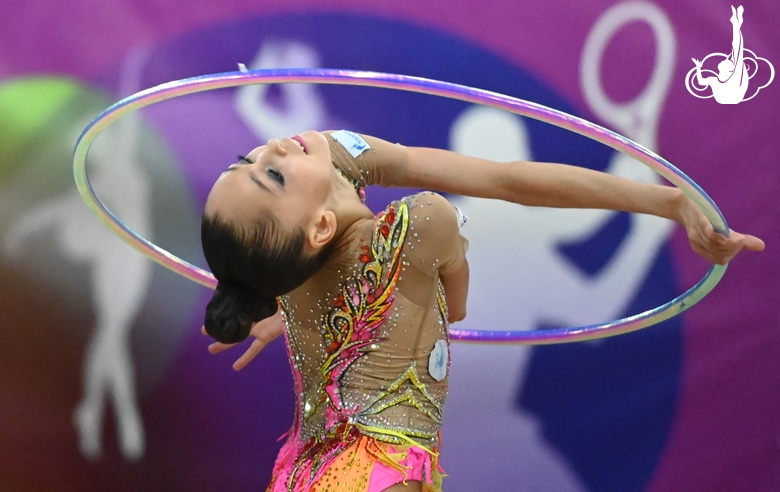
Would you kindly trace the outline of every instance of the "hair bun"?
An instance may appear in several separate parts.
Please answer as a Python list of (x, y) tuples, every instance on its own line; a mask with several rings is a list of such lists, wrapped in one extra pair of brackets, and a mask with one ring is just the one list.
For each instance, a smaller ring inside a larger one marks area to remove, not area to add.
[(227, 284), (220, 282), (207, 306), (204, 324), (207, 333), (219, 342), (228, 344), (243, 341), (249, 336), (252, 324), (275, 314), (278, 308), (276, 298), (259, 299), (244, 291)]

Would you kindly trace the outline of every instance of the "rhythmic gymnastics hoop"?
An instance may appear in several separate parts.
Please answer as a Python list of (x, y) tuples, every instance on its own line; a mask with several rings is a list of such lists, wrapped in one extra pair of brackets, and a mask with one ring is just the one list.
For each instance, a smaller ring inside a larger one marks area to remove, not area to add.
[[(683, 191), (704, 212), (716, 231), (728, 236), (729, 231), (724, 217), (714, 202), (695, 182), (666, 160), (635, 142), (610, 130), (585, 120), (542, 105), (497, 93), (461, 85), (417, 77), (375, 72), (332, 69), (272, 69), (229, 72), (201, 76), (165, 83), (137, 93), (114, 104), (89, 123), (78, 139), (74, 153), (73, 168), (76, 185), (83, 199), (96, 215), (120, 238), (151, 259), (193, 281), (211, 288), (216, 287), (216, 281), (210, 273), (179, 258), (149, 241), (131, 229), (115, 216), (96, 195), (87, 174), (86, 159), (90, 147), (98, 135), (109, 125), (124, 115), (155, 103), (181, 96), (210, 90), (256, 84), (301, 83), (367, 86), (428, 94), (496, 108), (549, 123), (598, 141), (645, 164)], [(713, 289), (725, 273), (726, 265), (713, 265), (704, 277), (685, 293), (655, 309), (610, 322), (569, 328), (524, 331), (450, 330), (451, 339), (464, 342), (507, 343), (533, 345), (553, 344), (597, 339), (626, 333), (648, 327), (677, 315), (694, 305)]]

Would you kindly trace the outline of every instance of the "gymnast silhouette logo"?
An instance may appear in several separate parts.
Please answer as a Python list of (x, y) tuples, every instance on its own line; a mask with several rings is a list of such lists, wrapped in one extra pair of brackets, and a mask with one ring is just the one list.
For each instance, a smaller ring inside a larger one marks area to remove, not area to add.
[[(744, 47), (744, 42), (741, 30), (744, 9), (741, 5), (736, 9), (732, 6), (732, 15), (730, 19), (732, 26), (732, 52), (728, 55), (721, 53), (712, 53), (702, 60), (692, 59), (695, 65), (687, 74), (685, 79), (686, 87), (691, 94), (699, 98), (705, 98), (714, 97), (719, 104), (735, 104), (752, 99), (763, 88), (769, 85), (774, 77), (774, 67), (770, 62)], [(758, 73), (760, 61), (765, 63), (769, 69), (770, 73), (768, 81), (755, 89), (749, 97), (745, 97), (748, 91), (749, 81)], [(713, 70), (702, 68), (709, 58), (721, 59), (717, 66), (717, 75)], [(712, 93), (708, 95), (701, 95), (696, 93), (708, 93), (708, 86)], [(708, 74), (714, 76), (702, 76)]]

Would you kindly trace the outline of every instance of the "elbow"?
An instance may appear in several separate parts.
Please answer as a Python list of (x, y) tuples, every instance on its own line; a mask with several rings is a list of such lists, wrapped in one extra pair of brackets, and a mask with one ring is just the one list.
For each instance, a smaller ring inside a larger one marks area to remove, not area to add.
[(456, 273), (450, 276), (442, 276), (442, 286), (446, 297), (447, 315), (447, 321), (450, 323), (461, 321), (466, 318), (467, 310), (468, 287), (469, 279), (469, 266), (466, 260)]
[(453, 323), (464, 320), (466, 316), (466, 308), (465, 303), (463, 306), (459, 306), (452, 308), (453, 309), (448, 308), (448, 322)]

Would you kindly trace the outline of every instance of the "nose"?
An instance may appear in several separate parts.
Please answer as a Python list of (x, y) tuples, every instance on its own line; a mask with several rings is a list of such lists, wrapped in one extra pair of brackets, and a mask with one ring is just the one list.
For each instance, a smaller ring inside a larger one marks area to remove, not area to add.
[(270, 139), (267, 144), (268, 149), (273, 153), (281, 156), (285, 156), (287, 154), (287, 150), (283, 147), (278, 139)]

